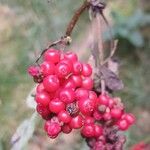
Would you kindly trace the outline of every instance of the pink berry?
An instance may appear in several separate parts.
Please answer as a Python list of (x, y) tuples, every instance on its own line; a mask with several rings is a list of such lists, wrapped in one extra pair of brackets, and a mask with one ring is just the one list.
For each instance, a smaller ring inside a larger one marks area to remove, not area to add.
[(111, 109), (111, 113), (110, 111), (112, 117), (116, 119), (117, 119), (121, 118), (122, 114), (122, 111), (121, 110), (117, 108), (115, 108)]
[(92, 101), (97, 101), (97, 94), (93, 91), (89, 91), (89, 99), (94, 100)]
[(52, 75), (47, 76), (45, 79), (44, 77), (43, 84), (45, 88), (48, 92), (53, 92), (57, 90), (58, 90), (59, 86), (59, 81), (57, 77), (58, 76)]
[(81, 76), (77, 75), (72, 75), (69, 79), (73, 81), (75, 83), (76, 87), (80, 87), (82, 84), (82, 80)]
[(112, 117), (110, 113), (109, 112), (105, 112), (103, 115), (104, 120), (106, 121), (111, 120)]
[(47, 120), (44, 125), (44, 129), (47, 133), (48, 128), (51, 124), (51, 120)]
[(89, 94), (88, 90), (87, 90), (83, 88), (78, 88), (75, 92), (75, 96), (77, 100), (88, 98)]
[(39, 92), (41, 93), (37, 93), (35, 98), (36, 102), (46, 107), (47, 106), (48, 106), (50, 101), (49, 94), (46, 92)]
[(36, 88), (36, 92), (39, 93), (44, 91), (45, 89), (43, 83), (42, 83), (38, 84), (38, 86)]
[(81, 115), (77, 115), (77, 116), (72, 118), (70, 123), (70, 127), (76, 129), (78, 129), (82, 127), (84, 122), (83, 121), (83, 117)]
[(78, 59), (77, 55), (75, 53), (71, 52), (67, 52), (66, 54), (65, 52), (64, 58), (71, 60), (72, 62), (76, 62)]
[(38, 76), (39, 72), (39, 68), (35, 66), (30, 66), (28, 69), (28, 71), (29, 75), (34, 76)]
[(54, 113), (58, 113), (63, 110), (65, 110), (65, 104), (63, 102), (56, 98), (56, 99), (51, 100), (49, 104), (49, 110)]
[(50, 49), (46, 51), (44, 55), (44, 59), (45, 61), (49, 61), (53, 63), (58, 63), (60, 60), (60, 52), (58, 50), (52, 49)]
[(43, 75), (46, 76), (54, 74), (55, 66), (52, 62), (45, 62), (47, 61), (43, 62), (40, 66), (40, 70)]
[(88, 98), (87, 99), (83, 99), (79, 100), (78, 105), (78, 106), (80, 110), (83, 115), (92, 115), (90, 114), (94, 111), (95, 107), (95, 101), (91, 100)]
[(85, 137), (94, 137), (95, 131), (94, 125), (92, 124), (88, 125), (84, 125), (81, 131), (82, 135)]
[(57, 123), (52, 123), (48, 126), (47, 131), (47, 132), (50, 137), (53, 136), (51, 137), (58, 135), (60, 133), (61, 129), (60, 125)]
[(129, 126), (127, 121), (124, 119), (120, 120), (117, 122), (117, 124), (120, 130), (124, 130), (123, 131), (128, 129)]
[(86, 115), (84, 123), (85, 125), (88, 124), (94, 124), (95, 121), (93, 117), (87, 116)]
[(60, 63), (66, 63), (64, 64), (68, 65), (69, 69), (70, 67), (72, 71), (73, 69), (73, 64), (72, 60), (70, 60), (65, 58), (61, 60)]
[(101, 126), (96, 124), (94, 126), (94, 135), (95, 137), (99, 137), (103, 134), (103, 130)]
[(69, 88), (66, 88), (62, 89), (62, 90), (59, 95), (60, 100), (66, 103), (66, 104), (71, 103), (75, 100), (75, 94), (73, 90)]
[(64, 88), (76, 89), (75, 88), (76, 86), (73, 80), (72, 80), (69, 79), (65, 80), (62, 86)]
[(129, 124), (131, 125), (135, 123), (135, 116), (133, 114), (129, 113), (130, 114), (125, 114), (124, 118), (128, 123)]
[(69, 123), (71, 121), (71, 117), (68, 112), (67, 112), (64, 110), (62, 110), (58, 115), (59, 120), (65, 123)]
[(74, 62), (73, 65), (73, 73), (76, 75), (80, 75), (82, 73), (83, 67), (82, 63), (78, 62)]
[(88, 90), (91, 90), (93, 87), (93, 79), (90, 77), (85, 77), (82, 82), (82, 88), (84, 88)]
[(102, 118), (102, 114), (98, 111), (94, 111), (93, 116), (95, 120), (101, 120)]
[(108, 106), (109, 102), (109, 101), (108, 97), (104, 94), (101, 94), (98, 99), (98, 104), (103, 105), (104, 105)]
[(110, 98), (108, 103), (108, 107), (110, 108), (114, 108), (113, 107), (115, 103), (114, 100)]
[(58, 63), (55, 68), (55, 71), (56, 75), (60, 78), (64, 78), (68, 76), (71, 72), (71, 68), (69, 67), (70, 66), (65, 63)]
[(83, 76), (88, 77), (92, 75), (92, 69), (90, 65), (88, 64), (83, 64), (83, 68), (82, 73)]
[(68, 134), (72, 131), (72, 129), (68, 124), (64, 124), (62, 127), (62, 132)]

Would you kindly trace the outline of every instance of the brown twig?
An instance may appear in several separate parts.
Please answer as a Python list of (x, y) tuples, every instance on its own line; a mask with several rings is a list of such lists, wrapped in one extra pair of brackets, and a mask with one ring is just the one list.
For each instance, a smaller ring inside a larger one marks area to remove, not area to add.
[(80, 16), (84, 11), (84, 10), (90, 6), (90, 4), (91, 3), (87, 2), (87, 0), (85, 1), (84, 2), (81, 6), (75, 13), (70, 22), (68, 25), (65, 35), (67, 36), (71, 36), (71, 34)]

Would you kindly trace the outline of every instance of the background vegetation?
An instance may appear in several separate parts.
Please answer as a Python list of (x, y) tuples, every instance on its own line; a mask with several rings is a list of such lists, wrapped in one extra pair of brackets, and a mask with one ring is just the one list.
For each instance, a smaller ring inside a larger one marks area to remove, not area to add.
[[(66, 26), (74, 12), (78, 8), (82, 2), (82, 0), (75, 1), (73, 0), (66, 0), (62, 1), (58, 0), (27, 0), (29, 1), (21, 0), (0, 0), (0, 122), (1, 126), (0, 131), (0, 150), (6, 150), (11, 148), (10, 140), (17, 127), (25, 118), (30, 117), (33, 111), (26, 106), (26, 97), (34, 85), (31, 79), (26, 72), (28, 65), (32, 63), (36, 57), (37, 53), (49, 42), (57, 39), (64, 34)], [(150, 90), (150, 61), (149, 40), (150, 30), (149, 26), (150, 20), (150, 16), (148, 15), (150, 8), (150, 2), (147, 0), (139, 1), (141, 0), (116, 0), (110, 1), (108, 0), (108, 12), (113, 24), (113, 35), (119, 39), (119, 49), (117, 50), (117, 54), (120, 60), (121, 66), (121, 77), (124, 81), (125, 87), (124, 91), (117, 93), (117, 95), (121, 95), (127, 107), (127, 109), (135, 114), (137, 118), (137, 123), (127, 134), (128, 138), (127, 149), (132, 145), (142, 140), (143, 141), (150, 142), (150, 122), (149, 118), (150, 114), (150, 100), (149, 96)], [(28, 149), (48, 149), (50, 144), (56, 146), (59, 149), (58, 143), (47, 139), (41, 128), (43, 128), (40, 121), (29, 144)], [(74, 39), (81, 36), (83, 30), (89, 21), (88, 17), (85, 13), (81, 18), (74, 32)], [(78, 145), (80, 145), (79, 138), (77, 138), (75, 148), (79, 149)], [(83, 144), (82, 149), (85, 148)]]

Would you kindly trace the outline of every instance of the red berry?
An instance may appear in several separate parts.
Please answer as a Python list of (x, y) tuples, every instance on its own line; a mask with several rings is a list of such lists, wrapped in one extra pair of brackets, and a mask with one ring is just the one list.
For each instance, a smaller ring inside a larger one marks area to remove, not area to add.
[(43, 84), (45, 88), (48, 92), (53, 92), (57, 90), (58, 90), (59, 86), (59, 81), (56, 75), (51, 75), (47, 76), (45, 79), (44, 77)]
[(60, 125), (57, 123), (52, 123), (48, 126), (47, 131), (47, 132), (50, 137), (53, 136), (51, 137), (58, 135), (60, 133), (61, 129)]
[(120, 130), (127, 130), (129, 126), (127, 121), (124, 119), (120, 120), (117, 122), (117, 124)]
[(46, 107), (47, 106), (48, 106), (50, 101), (49, 94), (46, 92), (39, 92), (41, 93), (37, 93), (35, 98), (36, 102)]
[(70, 66), (65, 63), (58, 63), (55, 68), (55, 71), (56, 75), (60, 78), (64, 78), (68, 76), (71, 72), (71, 68), (69, 67)]
[(94, 111), (95, 105), (95, 101), (91, 100), (88, 98), (87, 99), (83, 99), (79, 100), (78, 105), (79, 108), (82, 114), (87, 115), (92, 115), (90, 114)]
[(69, 69), (70, 67), (72, 71), (73, 69), (73, 64), (72, 60), (67, 59), (63, 59), (59, 62), (62, 63), (64, 63), (68, 65), (69, 67)]
[(48, 115), (50, 114), (50, 112), (47, 107), (45, 107), (42, 105), (41, 104), (37, 104), (36, 108), (37, 112), (41, 115), (45, 115), (43, 116)]
[(76, 89), (75, 88), (76, 86), (73, 80), (72, 80), (69, 79), (65, 80), (62, 86), (64, 88)]
[(90, 99), (96, 102), (97, 100), (97, 96), (95, 92), (93, 91), (89, 91), (89, 99)]
[(39, 72), (39, 68), (35, 66), (30, 66), (28, 69), (28, 71), (29, 75), (34, 76), (32, 77), (37, 76), (38, 76)]
[(67, 52), (66, 54), (65, 52), (64, 58), (71, 60), (72, 62), (76, 62), (78, 59), (77, 55), (75, 53), (71, 52)]
[(45, 61), (49, 61), (53, 63), (58, 63), (60, 60), (60, 52), (58, 50), (52, 49), (50, 49), (46, 51), (44, 55), (44, 59)]
[(94, 111), (93, 116), (95, 120), (101, 120), (102, 118), (102, 114), (98, 111)]
[(87, 90), (83, 88), (78, 88), (75, 92), (75, 96), (77, 100), (88, 98), (89, 94), (88, 90)]
[(72, 103), (75, 99), (75, 94), (73, 90), (69, 88), (65, 88), (64, 90), (63, 88), (59, 95), (61, 101), (62, 101), (68, 104), (68, 103)]
[(107, 121), (111, 119), (112, 117), (110, 113), (109, 112), (105, 112), (103, 115), (104, 120)]
[(83, 76), (87, 77), (92, 75), (92, 69), (90, 65), (88, 64), (83, 64), (83, 68), (82, 73)]
[(51, 124), (51, 120), (47, 120), (44, 125), (44, 129), (47, 133), (48, 128)]
[(94, 137), (95, 131), (94, 125), (92, 124), (88, 125), (83, 126), (83, 127), (81, 131), (82, 135), (86, 137)]
[(82, 80), (81, 76), (77, 75), (72, 75), (69, 79), (73, 81), (75, 83), (76, 87), (80, 87), (82, 84)]
[(65, 110), (65, 104), (63, 102), (56, 98), (56, 99), (51, 100), (49, 104), (49, 108), (51, 112), (55, 113), (59, 113), (60, 111)]
[(113, 107), (115, 103), (114, 100), (110, 98), (108, 103), (108, 107), (110, 108), (114, 108)]
[(68, 134), (72, 131), (72, 128), (67, 124), (66, 124), (62, 126), (62, 132)]
[(72, 118), (70, 123), (70, 127), (76, 129), (78, 129), (82, 127), (84, 122), (83, 121), (83, 117), (80, 115), (77, 116)]
[(95, 121), (93, 117), (87, 116), (86, 115), (84, 123), (85, 125), (88, 124), (94, 124)]
[(45, 62), (47, 61), (43, 62), (40, 66), (40, 69), (41, 73), (45, 76), (54, 74), (55, 66), (52, 62)]
[(69, 123), (71, 121), (71, 117), (68, 112), (67, 113), (64, 109), (63, 111), (61, 111), (58, 115), (59, 120), (65, 123)]
[(130, 114), (124, 114), (126, 115), (122, 118), (125, 119), (128, 123), (129, 124), (131, 125), (135, 123), (135, 118), (133, 114), (129, 113)]
[(122, 114), (122, 111), (121, 110), (117, 108), (115, 108), (111, 109), (111, 113), (110, 111), (112, 117), (116, 119), (117, 119), (121, 118)]
[(104, 94), (101, 94), (98, 99), (98, 104), (103, 105), (104, 105), (108, 106), (109, 102), (109, 101), (108, 97)]
[(74, 62), (73, 65), (73, 73), (76, 75), (80, 75), (82, 73), (83, 67), (82, 63), (78, 62)]
[(95, 137), (99, 137), (103, 134), (103, 130), (101, 126), (96, 124), (94, 126), (94, 135)]
[(91, 90), (93, 87), (93, 79), (90, 77), (85, 77), (82, 82), (82, 88), (84, 88), (88, 90)]
[(42, 83), (38, 84), (38, 86), (36, 88), (36, 92), (39, 93), (44, 91), (45, 89), (43, 83)]

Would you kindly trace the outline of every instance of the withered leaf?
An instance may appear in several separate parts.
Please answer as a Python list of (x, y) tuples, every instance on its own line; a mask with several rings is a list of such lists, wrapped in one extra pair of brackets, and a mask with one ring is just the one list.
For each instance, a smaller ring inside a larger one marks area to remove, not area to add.
[(100, 73), (102, 74), (103, 78), (105, 80), (106, 88), (107, 86), (110, 90), (114, 91), (117, 91), (123, 89), (124, 85), (122, 81), (123, 80), (120, 80), (118, 76), (113, 72), (105, 66), (102, 66), (100, 69)]

